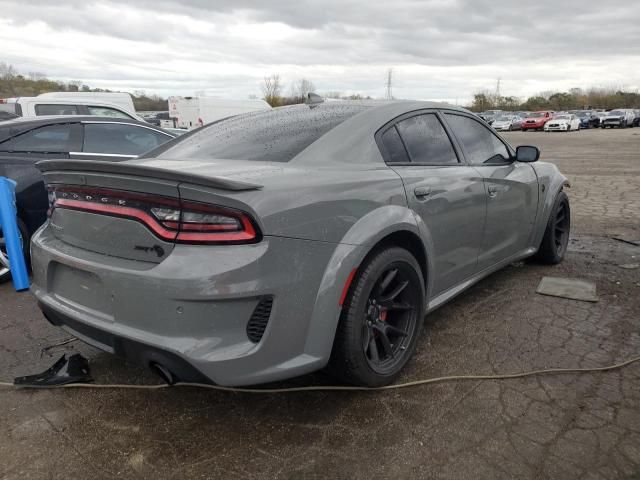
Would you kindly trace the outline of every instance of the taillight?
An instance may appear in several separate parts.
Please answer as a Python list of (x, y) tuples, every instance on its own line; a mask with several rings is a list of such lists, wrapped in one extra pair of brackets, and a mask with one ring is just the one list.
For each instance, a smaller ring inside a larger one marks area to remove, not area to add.
[(259, 231), (250, 216), (244, 212), (226, 207), (195, 202), (181, 201), (177, 199), (153, 195), (106, 189), (96, 189), (77, 187), (56, 187), (49, 189), (50, 210), (62, 208), (125, 218), (140, 222), (161, 239), (172, 242), (198, 244), (254, 243), (260, 240)]

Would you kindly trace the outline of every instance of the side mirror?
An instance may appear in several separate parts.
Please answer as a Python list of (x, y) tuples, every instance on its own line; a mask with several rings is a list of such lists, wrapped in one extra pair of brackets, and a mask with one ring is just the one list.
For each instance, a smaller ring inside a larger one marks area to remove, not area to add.
[(537, 147), (533, 146), (518, 146), (516, 149), (516, 160), (520, 162), (534, 162), (538, 160), (540, 156), (540, 151)]

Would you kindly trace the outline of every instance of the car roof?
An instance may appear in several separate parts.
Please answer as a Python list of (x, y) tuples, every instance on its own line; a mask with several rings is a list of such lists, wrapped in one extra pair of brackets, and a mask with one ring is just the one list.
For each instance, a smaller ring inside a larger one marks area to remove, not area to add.
[(38, 127), (49, 125), (73, 123), (113, 123), (137, 125), (167, 134), (173, 137), (177, 135), (147, 123), (131, 119), (109, 117), (69, 115), (65, 116), (49, 116), (27, 117), (20, 117), (0, 122), (0, 141), (4, 141), (8, 138)]
[[(357, 151), (366, 152), (362, 158), (369, 158), (370, 152), (380, 152), (377, 148), (371, 148), (375, 143), (373, 134), (395, 119), (405, 114), (422, 110), (441, 109), (475, 115), (466, 109), (440, 102), (403, 100), (394, 100), (390, 101), (355, 101), (354, 103), (368, 107), (344, 121), (315, 141), (292, 160), (301, 163), (314, 163), (322, 159), (322, 163), (333, 162), (343, 163), (345, 152)], [(324, 108), (347, 104), (347, 102), (334, 102), (336, 103), (318, 104)], [(279, 110), (274, 108), (271, 112)]]
[(42, 124), (71, 123), (76, 123), (90, 121), (126, 123), (138, 124), (144, 126), (151, 126), (148, 123), (129, 118), (105, 117), (85, 115), (52, 115), (50, 116), (24, 117), (19, 117), (3, 122), (2, 126), (9, 125), (16, 125), (31, 124), (35, 125)]

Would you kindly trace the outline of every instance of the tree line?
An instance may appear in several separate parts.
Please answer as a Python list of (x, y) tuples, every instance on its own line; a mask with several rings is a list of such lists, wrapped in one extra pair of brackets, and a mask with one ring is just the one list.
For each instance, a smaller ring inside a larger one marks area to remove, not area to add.
[[(36, 96), (42, 93), (53, 92), (111, 92), (111, 90), (98, 88), (92, 88), (81, 81), (62, 82), (49, 79), (43, 74), (39, 72), (30, 72), (25, 75), (20, 73), (11, 65), (4, 62), (0, 62), (0, 98), (4, 98), (30, 96)], [(134, 106), (137, 111), (164, 111), (168, 110), (168, 105), (167, 100), (155, 95), (148, 95), (143, 91), (135, 91), (132, 95)]]
[(551, 91), (543, 92), (528, 98), (524, 101), (512, 96), (500, 96), (485, 90), (474, 94), (470, 110), (478, 112), (495, 109), (513, 111), (521, 110), (526, 111), (546, 110), (563, 111), (577, 109), (592, 109), (601, 108), (605, 109), (626, 108), (640, 108), (640, 93), (626, 91), (614, 88), (594, 88), (585, 89), (579, 88), (573, 88), (566, 92), (557, 92)]

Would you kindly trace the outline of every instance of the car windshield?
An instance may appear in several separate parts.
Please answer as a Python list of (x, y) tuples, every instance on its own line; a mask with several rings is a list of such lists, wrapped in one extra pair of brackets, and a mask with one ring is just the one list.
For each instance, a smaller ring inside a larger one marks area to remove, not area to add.
[(608, 115), (617, 116), (623, 116), (624, 114), (624, 112), (619, 110), (616, 110), (609, 112)]
[(587, 112), (579, 112), (577, 115), (582, 118), (590, 116), (591, 115)]
[(556, 120), (570, 120), (571, 116), (569, 115), (559, 115), (554, 118)]
[(189, 158), (208, 159), (255, 160), (275, 162), (288, 162), (303, 150), (339, 124), (369, 107), (364, 104), (341, 104), (334, 103), (317, 105), (311, 108), (307, 105), (300, 105), (238, 115), (224, 119), (201, 128), (197, 132), (170, 146), (159, 154), (157, 158), (185, 159)]
[(501, 116), (497, 118), (496, 121), (501, 122), (506, 122), (510, 121), (514, 118), (516, 118), (513, 116)]
[(546, 115), (542, 112), (536, 112), (531, 114), (530, 113), (530, 118), (540, 118), (545, 116)]

